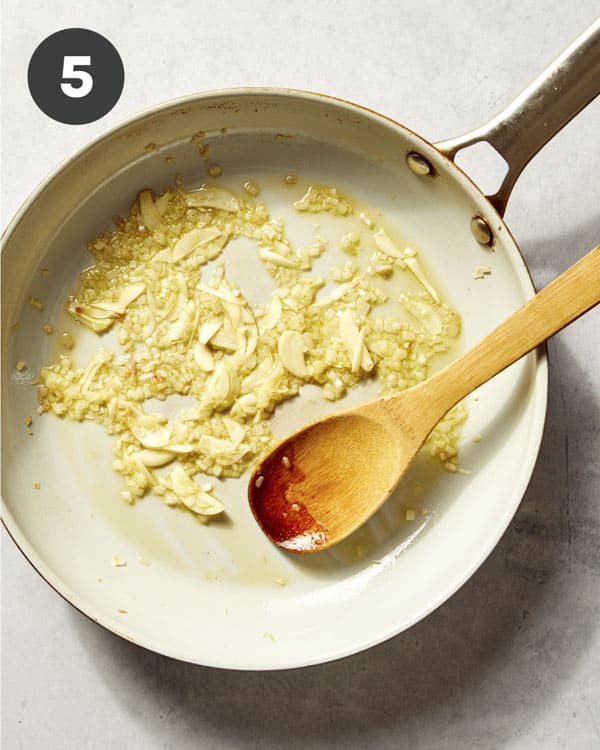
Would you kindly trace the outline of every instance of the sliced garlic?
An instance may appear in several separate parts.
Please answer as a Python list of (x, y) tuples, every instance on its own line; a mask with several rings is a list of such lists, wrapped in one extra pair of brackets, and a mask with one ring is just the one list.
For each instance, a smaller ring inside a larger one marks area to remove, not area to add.
[(172, 250), (169, 246), (157, 252), (152, 259), (153, 262), (163, 262), (172, 263)]
[(221, 253), (231, 237), (231, 232), (223, 232), (220, 237), (215, 238), (212, 242), (203, 246), (202, 254), (204, 262), (207, 262), (217, 257)]
[(199, 368), (204, 372), (212, 372), (214, 369), (214, 357), (206, 345), (198, 341), (194, 345), (193, 352), (195, 361)]
[(171, 295), (171, 304), (163, 310), (163, 315), (170, 321), (174, 321), (178, 319), (187, 305), (189, 300), (187, 286), (185, 279), (180, 273), (176, 278), (176, 279), (179, 290), (175, 293)]
[(282, 297), (282, 304), (289, 309), (295, 312), (299, 312), (300, 308), (299, 304), (296, 300), (289, 296), (284, 296), (286, 297)]
[(167, 190), (165, 193), (154, 201), (154, 204), (160, 215), (162, 216), (166, 210), (167, 207), (170, 200), (170, 192)]
[(177, 317), (170, 327), (167, 339), (170, 343), (182, 340), (190, 340), (195, 332), (199, 315), (199, 310), (195, 301), (189, 300), (183, 309), (179, 310)]
[(374, 233), (373, 238), (378, 249), (385, 254), (396, 259), (404, 259), (404, 255), (391, 239), (384, 229), (380, 229)]
[(239, 332), (239, 337), (242, 344), (239, 350), (239, 353), (242, 359), (246, 359), (255, 352), (258, 341), (258, 333), (256, 325), (250, 325), (248, 326), (242, 326)]
[(430, 334), (435, 335), (441, 334), (443, 330), (443, 323), (441, 317), (431, 304), (420, 301), (416, 301), (404, 295), (400, 296), (400, 303), (404, 306), (406, 310), (416, 318)]
[(366, 327), (363, 326), (359, 333), (358, 339), (351, 357), (351, 371), (355, 373), (359, 372), (363, 359), (365, 346)]
[(357, 372), (360, 366), (366, 371), (370, 371), (373, 368), (374, 364), (364, 343), (364, 330), (360, 333), (351, 311), (347, 308), (340, 317), (339, 326), (339, 334), (351, 360), (351, 367), (353, 372)]
[(296, 269), (299, 267), (298, 260), (286, 257), (280, 254), (267, 249), (261, 248), (259, 252), (260, 257), (265, 261), (272, 263), (277, 266), (292, 269)]
[(169, 464), (175, 457), (175, 453), (168, 450), (156, 450), (144, 449), (137, 454), (137, 456), (145, 466), (154, 468)]
[(279, 321), (282, 311), (282, 306), (280, 298), (276, 295), (272, 299), (268, 309), (264, 315), (260, 320), (259, 324), (261, 332), (274, 328)]
[(237, 395), (239, 388), (237, 377), (224, 359), (220, 360), (206, 385), (204, 396), (204, 400), (210, 404), (215, 409), (222, 409), (228, 407), (233, 401)]
[(304, 345), (302, 335), (297, 331), (286, 330), (281, 335), (278, 342), (278, 350), (281, 361), (286, 369), (298, 377), (306, 377), (307, 371), (304, 354)]
[(93, 311), (98, 318), (106, 317), (110, 317), (114, 315), (122, 315), (124, 311), (122, 307), (116, 302), (96, 302), (89, 305), (83, 305)]
[(194, 450), (193, 446), (185, 444), (180, 444), (168, 443), (165, 447), (167, 450), (176, 454), (188, 454), (193, 452)]
[(218, 459), (223, 466), (231, 465), (241, 459), (248, 451), (249, 447), (243, 443), (237, 444), (230, 440), (226, 440), (208, 435), (202, 435), (198, 442), (198, 449), (204, 454)]
[(117, 303), (118, 305), (123, 311), (144, 292), (146, 285), (144, 282), (136, 282), (128, 285), (121, 290)]
[(327, 296), (313, 303), (312, 307), (322, 307), (340, 299), (355, 287), (359, 280), (353, 280), (353, 281), (341, 283)]
[(143, 462), (138, 454), (134, 454), (132, 457), (139, 473), (145, 478), (148, 487), (152, 487), (156, 485), (154, 477), (147, 466)]
[(171, 262), (176, 262), (184, 258), (197, 249), (209, 243), (222, 235), (222, 231), (215, 227), (209, 226), (191, 230), (180, 238), (173, 248)]
[(72, 298), (68, 306), (68, 310), (71, 315), (96, 333), (101, 333), (109, 329), (113, 324), (117, 318), (122, 316), (122, 312), (113, 305), (113, 309), (106, 309), (106, 306), (111, 303), (103, 303), (104, 306), (80, 303), (76, 298)]
[(359, 318), (365, 318), (369, 313), (372, 306), (363, 299), (364, 298), (359, 298), (356, 303), (355, 309), (356, 313)]
[(244, 305), (244, 300), (237, 298), (222, 286), (218, 289), (202, 284), (198, 284), (197, 289), (205, 293), (213, 296), (230, 303), (240, 305)]
[(429, 282), (426, 277), (418, 261), (415, 257), (407, 257), (405, 260), (406, 264), (430, 295), (435, 302), (440, 303), (440, 300), (437, 292)]
[(210, 338), (210, 345), (216, 348), (231, 352), (238, 350), (239, 343), (237, 335), (234, 328), (229, 324), (225, 324)]
[(103, 365), (109, 362), (113, 359), (113, 354), (106, 349), (100, 348), (94, 355), (90, 361), (81, 378), (79, 384), (82, 392), (86, 392), (94, 380), (100, 369)]
[(231, 441), (237, 447), (241, 444), (246, 434), (245, 428), (236, 420), (226, 416), (223, 417), (223, 422), (229, 434)]
[(197, 514), (209, 516), (220, 514), (224, 511), (224, 506), (218, 499), (206, 492), (189, 477), (183, 468), (177, 467), (170, 473), (170, 481), (173, 491), (184, 505)]
[(160, 422), (164, 421), (164, 417), (155, 414), (147, 415), (140, 412), (129, 422), (129, 426), (132, 433), (136, 438), (145, 448), (156, 449), (160, 449), (167, 445), (171, 437), (171, 432)]
[(232, 193), (224, 188), (208, 185), (204, 185), (198, 189), (187, 193), (186, 198), (187, 205), (191, 207), (201, 207), (214, 208), (233, 213), (239, 211), (239, 202)]
[(140, 192), (139, 197), (140, 211), (142, 220), (147, 229), (152, 231), (158, 228), (161, 223), (161, 215), (154, 202), (151, 190), (145, 190)]
[(201, 324), (198, 335), (198, 338), (201, 344), (205, 344), (210, 341), (210, 340), (221, 327), (222, 325), (222, 321), (215, 319), (214, 320), (205, 322), (206, 323)]
[(230, 413), (232, 417), (242, 419), (247, 416), (255, 414), (258, 402), (257, 396), (253, 393), (247, 393), (238, 398), (230, 409)]
[(223, 439), (208, 435), (202, 435), (199, 440), (198, 445), (199, 450), (208, 455), (234, 453), (238, 452), (239, 445), (230, 440)]
[(273, 368), (273, 361), (271, 357), (267, 357), (259, 364), (257, 368), (250, 373), (242, 382), (241, 387), (241, 391), (243, 394), (250, 393), (255, 388), (264, 382)]

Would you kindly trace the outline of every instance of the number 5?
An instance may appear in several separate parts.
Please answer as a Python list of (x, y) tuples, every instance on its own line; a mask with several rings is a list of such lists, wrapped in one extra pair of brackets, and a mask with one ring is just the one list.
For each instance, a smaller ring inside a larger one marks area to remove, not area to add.
[(63, 67), (62, 78), (80, 81), (80, 85), (76, 86), (70, 83), (61, 82), (61, 88), (64, 94), (73, 98), (81, 98), (86, 96), (92, 90), (94, 81), (90, 73), (86, 71), (76, 69), (75, 66), (91, 66), (91, 56), (65, 56), (63, 60)]

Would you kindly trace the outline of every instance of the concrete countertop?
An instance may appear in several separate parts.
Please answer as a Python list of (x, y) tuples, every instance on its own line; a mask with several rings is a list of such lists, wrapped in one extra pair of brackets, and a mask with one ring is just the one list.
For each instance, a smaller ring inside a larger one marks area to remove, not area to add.
[[(442, 607), (407, 632), (367, 652), (323, 666), (276, 673), (237, 673), (187, 665), (143, 650), (99, 628), (58, 597), (31, 568), (2, 529), (2, 748), (57, 748), (357, 748), (563, 748), (585, 750), (600, 746), (600, 315), (596, 310), (551, 341), (549, 410), (541, 454), (524, 501), (500, 544), (468, 583)], [(2, 227), (32, 189), (58, 163), (108, 127), (153, 104), (199, 90), (240, 85), (276, 85), (322, 91), (353, 100), (393, 117), (433, 141), (467, 131), (497, 112), (597, 17), (598, 5), (592, 0), (571, 3), (513, 0), (501, 3), (380, 1), (282, 2), (118, 2), (59, 4), (4, 0), (2, 7)], [(543, 285), (600, 241), (600, 99), (589, 106), (535, 158), (519, 180), (505, 217), (527, 260), (537, 287)], [(91, 28), (107, 36), (121, 53), (127, 77), (123, 96), (103, 119), (86, 126), (64, 126), (43, 115), (32, 102), (25, 82), (28, 60), (39, 42), (55, 30), (76, 26)]]

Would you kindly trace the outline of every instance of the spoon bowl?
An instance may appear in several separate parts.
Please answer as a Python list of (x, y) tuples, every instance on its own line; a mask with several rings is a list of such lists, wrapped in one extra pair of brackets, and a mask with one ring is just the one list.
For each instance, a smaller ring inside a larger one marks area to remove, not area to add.
[[(395, 435), (385, 423), (353, 410), (312, 424), (285, 440), (256, 467), (253, 476), (251, 504), (255, 516), (267, 535), (280, 546), (288, 550), (300, 552), (327, 546), (333, 528), (338, 542), (355, 529), (355, 513), (368, 518), (379, 499), (387, 497), (398, 482), (400, 467)], [(343, 506), (329, 501), (333, 496), (353, 498), (354, 515), (346, 513)]]
[(248, 488), (249, 503), (256, 520), (264, 532), (276, 545), (291, 552), (306, 553), (325, 549), (347, 537), (375, 513), (395, 489), (433, 428), (448, 411), (471, 392), (600, 302), (600, 244), (530, 300), (468, 352), (431, 378), (406, 391), (343, 411), (313, 423), (286, 438), (261, 460), (252, 473)]

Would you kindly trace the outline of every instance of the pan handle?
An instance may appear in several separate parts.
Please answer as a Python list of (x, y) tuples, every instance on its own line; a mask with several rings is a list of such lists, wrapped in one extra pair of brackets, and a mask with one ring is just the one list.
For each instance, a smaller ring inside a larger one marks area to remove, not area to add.
[(495, 148), (508, 164), (508, 170), (498, 191), (488, 198), (500, 215), (504, 214), (509, 196), (518, 177), (531, 158), (565, 125), (600, 93), (600, 18), (580, 36), (504, 110), (480, 127), (464, 135), (433, 144), (439, 151), (452, 161), (461, 149), (481, 141), (486, 141)]

